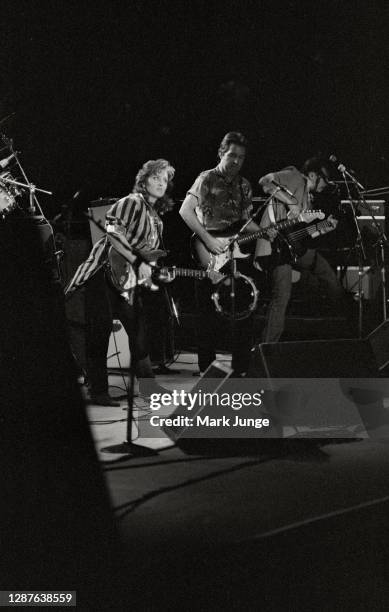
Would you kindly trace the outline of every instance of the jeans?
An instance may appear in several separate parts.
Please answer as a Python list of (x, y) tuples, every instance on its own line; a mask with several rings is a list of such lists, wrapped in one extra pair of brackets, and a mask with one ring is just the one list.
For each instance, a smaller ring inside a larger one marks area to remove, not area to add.
[[(280, 338), (284, 330), (286, 310), (290, 299), (292, 286), (292, 266), (289, 264), (283, 264), (273, 268), (271, 282), (272, 282), (271, 299), (268, 310), (266, 323), (262, 336), (262, 342), (277, 342)], [(325, 258), (315, 250), (309, 248), (304, 255), (298, 259), (294, 267), (298, 271), (308, 272), (314, 276), (325, 291), (327, 295), (332, 307), (339, 309), (343, 312), (346, 308), (346, 296), (344, 290), (336, 276), (335, 272)]]

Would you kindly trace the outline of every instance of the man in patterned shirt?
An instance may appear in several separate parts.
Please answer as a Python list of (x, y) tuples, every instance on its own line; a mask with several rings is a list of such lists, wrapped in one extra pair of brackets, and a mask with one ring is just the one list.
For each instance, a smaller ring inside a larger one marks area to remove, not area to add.
[(115, 250), (138, 269), (138, 279), (143, 287), (151, 284), (151, 266), (143, 260), (143, 256), (159, 247), (162, 233), (162, 222), (158, 212), (162, 212), (171, 206), (172, 201), (166, 197), (166, 192), (174, 176), (174, 168), (164, 159), (147, 161), (137, 174), (133, 193), (117, 201), (108, 211), (106, 217), (106, 235), (95, 244), (88, 258), (77, 270), (67, 289), (67, 294), (86, 283), (85, 296), (87, 372), (92, 402), (97, 404), (115, 406), (121, 405), (108, 395), (108, 381), (106, 364), (108, 347), (113, 318), (119, 319), (128, 334), (131, 357), (134, 361), (136, 374), (140, 382), (140, 392), (148, 395), (152, 392), (158, 392), (163, 388), (149, 380), (154, 378), (146, 338), (144, 314), (140, 292), (137, 292), (139, 302), (138, 309), (131, 299), (125, 299), (113, 285), (106, 267), (109, 248), (113, 246)]
[[(229, 132), (224, 136), (218, 151), (219, 163), (215, 168), (201, 172), (188, 192), (180, 210), (181, 216), (192, 231), (199, 237), (210, 252), (216, 254), (223, 253), (229, 239), (213, 236), (210, 232), (216, 230), (227, 230), (237, 223), (246, 221), (250, 216), (252, 208), (252, 190), (248, 180), (240, 176), (240, 171), (246, 156), (247, 140), (240, 132)], [(199, 316), (198, 327), (198, 361), (200, 373), (204, 372), (214, 359), (217, 339), (215, 335), (216, 315), (214, 306), (211, 299), (212, 286), (209, 280), (197, 285), (197, 299)], [(252, 317), (236, 322), (232, 354), (232, 368), (237, 375), (247, 372), (251, 346), (252, 326)], [(256, 223), (250, 222), (245, 231), (255, 231), (259, 229)]]

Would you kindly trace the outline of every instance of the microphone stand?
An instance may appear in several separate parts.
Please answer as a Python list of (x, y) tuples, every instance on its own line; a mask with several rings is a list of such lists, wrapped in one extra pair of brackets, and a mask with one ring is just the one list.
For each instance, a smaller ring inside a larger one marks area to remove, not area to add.
[(379, 246), (380, 250), (380, 266), (382, 290), (382, 303), (383, 321), (386, 321), (387, 317), (387, 301), (386, 278), (385, 253), (385, 246), (389, 242), (385, 232), (378, 223), (375, 215), (373, 212), (372, 208), (367, 202), (363, 193), (359, 192), (360, 201), (363, 203), (363, 207), (367, 210), (372, 219), (373, 227), (377, 230), (378, 238), (373, 247)]
[(262, 205), (249, 217), (236, 234), (232, 236), (228, 246), (230, 263), (229, 267), (230, 271), (229, 275), (231, 283), (230, 287), (231, 309), (231, 313), (230, 317), (231, 323), (231, 333), (233, 348), (235, 343), (236, 325), (236, 280), (240, 274), (237, 269), (237, 264), (236, 259), (233, 254), (236, 241), (240, 238), (243, 233), (245, 228), (253, 221), (254, 221), (262, 210), (267, 206), (275, 192), (282, 190), (278, 186), (274, 193), (270, 195)]
[[(151, 448), (132, 443), (133, 407), (134, 403), (135, 367), (134, 354), (131, 355), (129, 387), (127, 389), (127, 416), (126, 439), (122, 443), (101, 448), (101, 452), (113, 454), (121, 454), (128, 455), (128, 458), (135, 457), (145, 457), (158, 455), (158, 452)], [(134, 328), (137, 329), (139, 318), (139, 295), (140, 287), (138, 286), (139, 274), (139, 265), (143, 260), (139, 260), (134, 266), (136, 283), (133, 292), (134, 324)]]
[(364, 273), (363, 268), (363, 262), (366, 261), (366, 254), (357, 218), (356, 210), (351, 195), (348, 179), (350, 179), (356, 190), (359, 202), (362, 202), (372, 219), (373, 225), (377, 231), (379, 236), (374, 246), (380, 245), (381, 265), (382, 299), (383, 312), (384, 322), (387, 317), (386, 277), (385, 262), (385, 253), (384, 246), (388, 241), (385, 232), (381, 229), (371, 208), (367, 203), (364, 196), (365, 191), (363, 186), (342, 164), (339, 168), (346, 186), (348, 198), (349, 200), (357, 233), (356, 248), (358, 256), (358, 337), (361, 338), (363, 331), (363, 301), (362, 280), (365, 275), (371, 271), (371, 265)]
[(36, 196), (36, 192), (44, 193), (52, 196), (52, 192), (37, 188), (29, 181), (21, 163), (18, 154), (15, 150), (13, 146), (13, 142), (11, 138), (7, 138), (3, 133), (2, 138), (3, 141), (9, 149), (15, 160), (19, 168), (24, 180), (26, 184), (24, 185), (16, 181), (12, 182), (11, 180), (8, 180), (9, 183), (24, 187), (29, 189), (29, 200), (30, 202), (28, 212), (31, 214), (35, 214), (37, 208), (41, 216), (45, 218), (43, 212)]
[[(132, 432), (134, 397), (135, 375), (136, 377), (134, 355), (131, 354), (129, 386), (127, 388), (127, 416), (126, 439), (122, 443), (101, 448), (101, 452), (113, 454), (117, 454), (128, 455), (129, 458), (134, 457), (141, 457), (154, 456), (159, 453), (153, 449), (132, 443)], [(138, 284), (139, 276), (139, 265), (143, 262), (148, 263), (142, 257), (140, 253), (137, 253), (138, 261), (133, 265), (135, 273), (135, 285), (133, 291), (134, 325), (135, 331), (138, 327), (139, 315), (139, 294), (140, 288)], [(92, 215), (85, 213), (88, 218), (107, 236), (107, 233), (101, 222), (95, 219)], [(95, 273), (105, 265), (103, 262), (95, 271)], [(69, 285), (66, 291), (69, 291), (71, 285)], [(77, 290), (81, 287), (77, 285)]]
[(350, 189), (348, 177), (356, 187), (358, 194), (359, 190), (358, 183), (355, 178), (351, 174), (347, 172), (344, 166), (340, 169), (346, 187), (348, 199), (350, 204), (357, 235), (356, 243), (354, 247), (357, 253), (358, 263), (358, 337), (362, 339), (363, 331), (362, 332), (363, 324), (363, 295), (362, 288), (363, 268), (363, 264), (366, 259), (366, 255), (361, 234), (359, 225), (357, 219), (357, 215)]

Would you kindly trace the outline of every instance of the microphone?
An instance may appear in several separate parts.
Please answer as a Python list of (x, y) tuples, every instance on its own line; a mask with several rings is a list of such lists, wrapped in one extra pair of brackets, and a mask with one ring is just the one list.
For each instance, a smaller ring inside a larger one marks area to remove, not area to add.
[(363, 185), (357, 181), (355, 177), (353, 176), (355, 173), (353, 169), (351, 168), (347, 169), (345, 165), (340, 162), (334, 154), (331, 154), (328, 160), (337, 165), (337, 169), (340, 173), (345, 174), (347, 174), (354, 182), (358, 187), (360, 189), (364, 189)]
[(282, 191), (283, 191), (289, 196), (294, 199), (296, 199), (295, 198), (292, 192), (287, 188), (275, 180), (271, 178), (270, 182), (276, 186)]
[[(342, 173), (346, 171), (346, 166), (340, 162), (334, 154), (332, 154), (331, 156), (330, 154), (329, 161), (330, 161), (335, 164), (339, 164), (337, 166), (337, 170)], [(351, 171), (352, 173), (352, 170)]]
[(11, 155), (6, 158), (1, 159), (0, 162), (0, 169), (2, 170), (6, 168), (14, 157), (16, 157), (14, 153), (11, 154)]

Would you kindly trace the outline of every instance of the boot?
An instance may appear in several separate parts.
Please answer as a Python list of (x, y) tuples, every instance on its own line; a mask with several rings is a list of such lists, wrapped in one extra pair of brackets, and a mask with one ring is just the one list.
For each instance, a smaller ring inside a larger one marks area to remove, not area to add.
[(149, 355), (146, 356), (146, 357), (137, 361), (136, 366), (136, 375), (139, 380), (143, 378), (148, 378), (146, 379), (153, 378), (154, 380), (155, 376), (152, 367), (151, 361)]

